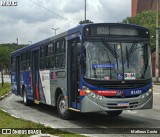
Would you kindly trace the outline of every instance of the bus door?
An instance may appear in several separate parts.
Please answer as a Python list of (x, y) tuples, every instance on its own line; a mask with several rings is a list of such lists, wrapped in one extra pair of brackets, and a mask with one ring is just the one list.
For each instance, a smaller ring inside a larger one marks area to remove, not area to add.
[(78, 107), (79, 102), (80, 104), (79, 99), (79, 91), (78, 93), (79, 85), (79, 76), (80, 72), (78, 71), (80, 71), (78, 59), (80, 57), (77, 54), (77, 44), (78, 44), (80, 40), (77, 38), (78, 39), (70, 40), (68, 43), (68, 68), (67, 66), (68, 70), (68, 83), (69, 99), (69, 107), (79, 108)]
[(31, 71), (32, 75), (31, 73), (32, 77), (32, 82), (33, 94), (33, 98), (38, 101), (40, 101), (39, 86), (39, 50), (35, 50), (37, 51), (33, 51), (32, 54), (32, 73)]
[(17, 95), (20, 95), (20, 56), (16, 56), (16, 76), (17, 90)]

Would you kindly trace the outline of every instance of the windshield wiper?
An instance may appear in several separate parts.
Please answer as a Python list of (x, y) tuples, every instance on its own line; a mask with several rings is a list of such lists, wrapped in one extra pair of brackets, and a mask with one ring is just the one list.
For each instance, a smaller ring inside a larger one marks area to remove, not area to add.
[[(118, 66), (118, 60), (119, 56), (116, 51), (115, 44), (114, 46), (114, 50), (109, 43), (103, 38), (102, 37), (102, 41), (106, 48), (107, 49), (108, 49), (113, 56), (114, 57), (116, 58), (117, 68), (118, 70), (119, 66), (118, 68), (119, 64)], [(108, 52), (106, 53), (108, 54)], [(107, 50), (106, 49), (106, 51), (107, 51)], [(110, 55), (108, 55), (108, 56), (109, 56)], [(111, 62), (110, 63), (111, 65)]]
[(135, 50), (136, 50), (137, 44), (137, 42), (134, 42), (128, 52), (128, 57), (130, 58)]
[[(126, 47), (126, 53), (127, 66), (129, 69), (129, 59), (137, 48), (136, 49), (137, 45), (137, 42), (134, 42), (129, 50), (129, 52), (127, 46)], [(124, 61), (124, 65), (125, 63), (126, 61)]]
[(103, 38), (102, 37), (102, 41), (105, 46), (115, 58), (119, 58), (119, 56), (116, 51), (117, 50), (113, 49), (111, 45)]
[(126, 55), (127, 65), (129, 69), (129, 55), (127, 45), (126, 48)]
[(144, 64), (143, 68), (144, 66), (144, 71), (141, 77), (142, 78), (144, 79), (145, 78), (145, 74), (147, 70), (148, 66), (148, 60), (149, 62), (147, 51), (148, 51), (147, 46), (142, 47), (144, 48), (144, 58), (145, 56), (144, 60)]

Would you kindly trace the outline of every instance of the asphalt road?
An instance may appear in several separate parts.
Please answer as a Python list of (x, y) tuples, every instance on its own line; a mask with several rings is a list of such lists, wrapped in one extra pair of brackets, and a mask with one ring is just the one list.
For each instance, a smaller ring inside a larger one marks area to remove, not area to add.
[(68, 131), (84, 134), (90, 134), (90, 136), (107, 136), (102, 133), (107, 133), (102, 129), (104, 128), (108, 130), (106, 131), (109, 131), (107, 135), (112, 136), (114, 136), (114, 134), (117, 134), (117, 136), (148, 136), (149, 137), (154, 135), (155, 136), (159, 136), (160, 134), (159, 135), (141, 134), (125, 134), (123, 135), (123, 131), (127, 128), (154, 128), (152, 129), (160, 128), (160, 86), (155, 86), (154, 89), (154, 102), (153, 109), (148, 110), (124, 111), (120, 116), (116, 117), (110, 117), (105, 113), (95, 113), (81, 114), (77, 114), (75, 118), (72, 120), (68, 120), (70, 121), (60, 119), (57, 113), (55, 108), (50, 106), (44, 105), (24, 106), (23, 103), (22, 98), (16, 96), (12, 94), (10, 95), (6, 98), (1, 101), (0, 102), (0, 108), (17, 117), (24, 119), (29, 120), (43, 124), (47, 125), (54, 128), (64, 128)]

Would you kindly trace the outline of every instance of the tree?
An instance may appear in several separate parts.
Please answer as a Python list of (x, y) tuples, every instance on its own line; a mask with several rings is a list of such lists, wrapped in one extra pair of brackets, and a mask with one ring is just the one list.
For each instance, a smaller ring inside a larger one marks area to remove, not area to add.
[(10, 56), (11, 52), (12, 52), (20, 48), (24, 47), (24, 45), (20, 45), (16, 46), (12, 44), (0, 44), (0, 68), (2, 80), (2, 87), (4, 85), (3, 76), (3, 69), (8, 70), (10, 70)]
[(93, 23), (92, 21), (88, 20), (82, 20), (78, 23), (80, 24), (84, 24)]
[[(146, 27), (150, 29), (151, 43), (151, 47), (155, 47), (156, 43), (155, 44), (156, 40), (156, 16), (157, 12), (155, 11), (145, 11), (143, 12), (142, 12), (138, 14), (136, 15), (138, 16), (132, 17), (128, 17), (126, 18), (121, 22), (125, 23), (129, 23), (138, 25)], [(159, 17), (159, 21), (160, 23), (160, 19)]]

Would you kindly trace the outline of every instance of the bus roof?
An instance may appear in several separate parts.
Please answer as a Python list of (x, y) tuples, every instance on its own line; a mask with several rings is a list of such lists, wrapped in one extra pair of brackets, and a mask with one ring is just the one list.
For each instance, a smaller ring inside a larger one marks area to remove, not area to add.
[(116, 23), (90, 23), (88, 24), (81, 24), (76, 27), (73, 28), (67, 31), (62, 33), (55, 36), (50, 37), (38, 42), (25, 47), (15, 51), (11, 53), (11, 55), (20, 54), (20, 53), (28, 50), (29, 49), (35, 48), (39, 46), (39, 45), (43, 45), (43, 44), (47, 43), (56, 39), (59, 39), (65, 36), (73, 34), (77, 32), (82, 32), (83, 28), (86, 26), (101, 25), (108, 25), (108, 26), (112, 25), (116, 26), (114, 25), (127, 26), (131, 26), (144, 29), (149, 30), (149, 29), (138, 25), (132, 24)]

